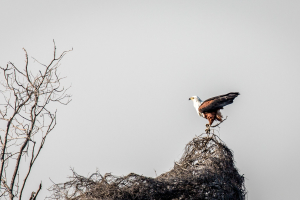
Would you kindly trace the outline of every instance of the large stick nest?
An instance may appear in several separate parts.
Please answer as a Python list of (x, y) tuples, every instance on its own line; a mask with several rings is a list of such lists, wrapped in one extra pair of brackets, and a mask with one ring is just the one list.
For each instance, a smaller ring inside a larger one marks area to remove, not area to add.
[(56, 184), (51, 187), (52, 194), (51, 198), (56, 199), (69, 199), (78, 200), (103, 199), (107, 200), (114, 199), (136, 199), (153, 200), (172, 199), (176, 200), (183, 199), (201, 199), (244, 200), (246, 193), (244, 182), (244, 176), (239, 174), (234, 164), (233, 153), (216, 135), (202, 137), (202, 135), (196, 137), (186, 145), (184, 154), (180, 160), (174, 164), (173, 169), (155, 178), (147, 177), (132, 173), (121, 177), (108, 173), (103, 176), (98, 172), (94, 173), (89, 177), (84, 177), (79, 175), (73, 171), (73, 175), (68, 183)]

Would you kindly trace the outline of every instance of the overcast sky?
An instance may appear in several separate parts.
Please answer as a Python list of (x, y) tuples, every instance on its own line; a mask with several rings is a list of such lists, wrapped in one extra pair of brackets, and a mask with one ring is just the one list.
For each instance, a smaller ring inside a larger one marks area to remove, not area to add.
[[(72, 85), (70, 91), (73, 100), (68, 106), (57, 106), (58, 110), (57, 126), (49, 136), (32, 172), (27, 190), (36, 190), (41, 179), (44, 186), (39, 198), (49, 195), (46, 189), (51, 186), (50, 177), (55, 183), (66, 182), (71, 174), (70, 168), (74, 168), (77, 173), (86, 176), (98, 170), (103, 174), (109, 172), (115, 175), (126, 175), (131, 172), (153, 177), (171, 169), (175, 160), (179, 160), (187, 143), (195, 136), (204, 132), (206, 120), (198, 117), (189, 97), (197, 95), (203, 100), (214, 96), (231, 92), (240, 92), (234, 103), (223, 110), (223, 115), (229, 118), (222, 124), (218, 134), (234, 153), (237, 168), (245, 176), (249, 200), (299, 200), (300, 177), (299, 112), (300, 60), (300, 1), (257, 0), (249, 1), (188, 0), (184, 1), (171, 0), (159, 1), (90, 0), (82, 1), (2, 1), (0, 3), (0, 66), (5, 66), (8, 61), (13, 61), (18, 67), (23, 67), (25, 58), (22, 48), (26, 49), (29, 55), (46, 64), (52, 59), (54, 38), (59, 52), (75, 48), (64, 57), (60, 70), (62, 76), (68, 76), (64, 81), (65, 86)], [(24, 193), (29, 196), (30, 192)]]

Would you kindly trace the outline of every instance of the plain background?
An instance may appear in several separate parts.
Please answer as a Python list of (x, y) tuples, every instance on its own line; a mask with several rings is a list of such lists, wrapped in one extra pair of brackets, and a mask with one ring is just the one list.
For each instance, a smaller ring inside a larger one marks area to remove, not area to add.
[(131, 172), (153, 177), (171, 169), (175, 161), (179, 160), (187, 143), (195, 136), (204, 132), (206, 120), (198, 116), (188, 98), (197, 94), (202, 100), (229, 92), (240, 92), (241, 94), (232, 105), (225, 107), (222, 114), (228, 117), (217, 133), (226, 144), (233, 150), (237, 167), (241, 174), (245, 174), (249, 200), (299, 200), (300, 175), (299, 140), (299, 90), (300, 20), (300, 1), (257, 0), (249, 1), (239, 0), (220, 1), (214, 0), (180, 1), (176, 0), (156, 1), (123, 1), (119, 0), (89, 1), (12, 1), (2, 0), (0, 4), (0, 66), (5, 66), (8, 61), (13, 61), (18, 67), (23, 67), (25, 58), (22, 48), (26, 49), (29, 55), (46, 64), (52, 59), (54, 38), (59, 53), (74, 48), (63, 60), (60, 68), (61, 76), (66, 76), (64, 84), (71, 87), (70, 91), (73, 101), (67, 106), (56, 105), (58, 110), (58, 125), (49, 136), (39, 158), (34, 166), (24, 198), (29, 198), (31, 191), (36, 190), (40, 181), (44, 183), (39, 199), (50, 195), (46, 189), (52, 184), (49, 178), (56, 183), (66, 182), (71, 174), (70, 168), (74, 168), (77, 173), (87, 176), (98, 170), (103, 174), (109, 172), (115, 175), (125, 175)]

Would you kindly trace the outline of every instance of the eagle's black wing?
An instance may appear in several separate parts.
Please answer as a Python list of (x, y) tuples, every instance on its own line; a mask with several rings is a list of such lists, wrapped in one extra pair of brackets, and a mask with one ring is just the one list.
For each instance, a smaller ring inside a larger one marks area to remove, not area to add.
[(206, 100), (201, 104), (199, 108), (199, 112), (203, 113), (208, 112), (215, 111), (219, 109), (221, 109), (225, 106), (230, 104), (234, 102), (232, 101), (240, 94), (237, 92), (232, 92), (230, 93), (210, 98)]

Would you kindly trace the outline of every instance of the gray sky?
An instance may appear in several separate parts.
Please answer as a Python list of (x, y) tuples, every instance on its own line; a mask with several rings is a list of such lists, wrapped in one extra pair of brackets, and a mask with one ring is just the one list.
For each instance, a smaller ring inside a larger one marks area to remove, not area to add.
[(223, 115), (228, 116), (228, 120), (222, 124), (218, 135), (234, 152), (236, 164), (241, 174), (245, 174), (249, 200), (299, 200), (300, 158), (298, 115), (300, 98), (299, 94), (300, 16), (300, 1), (270, 1), (265, 0), (253, 1), (166, 1), (107, 1), (2, 1), (0, 1), (0, 66), (5, 66), (9, 60), (23, 67), (25, 58), (22, 48), (27, 49), (29, 55), (46, 64), (52, 59), (53, 44), (51, 40), (55, 39), (58, 52), (75, 48), (63, 60), (60, 70), (62, 76), (66, 76), (65, 85), (72, 85), (70, 92), (73, 96), (73, 101), (67, 106), (58, 106), (58, 125), (48, 138), (42, 152), (33, 169), (30, 184), (27, 189), (36, 190), (40, 180), (44, 181), (40, 198), (49, 195), (46, 189), (51, 185), (50, 177), (56, 183), (68, 181), (67, 176), (71, 175), (70, 167), (80, 174), (86, 176), (94, 172), (98, 168), (101, 173), (111, 172), (116, 175), (125, 175), (131, 172), (155, 177), (155, 171), (159, 174), (170, 170), (182, 154), (185, 146), (194, 136), (204, 132), (206, 120), (197, 116), (196, 112), (188, 98), (197, 94), (202, 100), (229, 92), (240, 92), (241, 94), (234, 103), (223, 110)]

